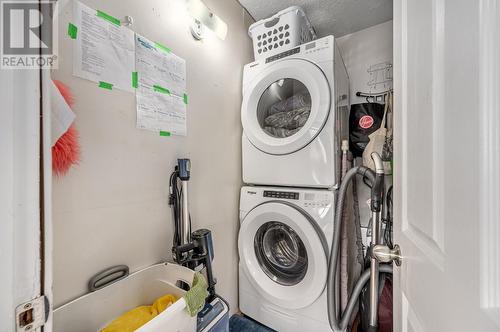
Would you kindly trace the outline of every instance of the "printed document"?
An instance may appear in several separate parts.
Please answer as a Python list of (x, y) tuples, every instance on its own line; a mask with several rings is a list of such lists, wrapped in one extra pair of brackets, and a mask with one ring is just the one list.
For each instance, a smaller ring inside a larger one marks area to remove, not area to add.
[(99, 11), (90, 8), (75, 0), (74, 5), (74, 23), (77, 27), (78, 31), (73, 55), (74, 59), (73, 66), (73, 75), (99, 83), (102, 82), (109, 88), (109, 83), (114, 88), (133, 92), (132, 79), (132, 73), (135, 69), (134, 32), (126, 27), (121, 26), (119, 20)]

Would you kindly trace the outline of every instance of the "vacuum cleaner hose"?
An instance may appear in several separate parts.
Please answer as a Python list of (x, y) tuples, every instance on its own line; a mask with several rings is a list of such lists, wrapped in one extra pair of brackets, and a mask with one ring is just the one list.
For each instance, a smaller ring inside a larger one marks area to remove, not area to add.
[[(341, 184), (337, 198), (337, 202), (335, 210), (333, 239), (332, 244), (329, 261), (329, 265), (327, 283), (327, 292), (328, 316), (331, 329), (335, 332), (342, 332), (346, 331), (351, 316), (359, 296), (365, 284), (370, 278), (370, 270), (364, 271), (358, 280), (348, 301), (346, 308), (342, 314), (339, 322), (338, 309), (336, 303), (336, 274), (339, 255), (341, 228), (343, 209), (348, 188), (351, 181), (356, 175), (360, 175), (366, 178), (373, 185), (375, 181), (375, 173), (369, 168), (363, 166), (359, 166), (351, 169), (347, 172)], [(381, 265), (379, 271), (381, 272), (392, 273), (392, 266), (386, 265)]]
[[(349, 300), (342, 316), (340, 322), (338, 322), (338, 329), (336, 330), (332, 328), (335, 332), (341, 331), (345, 331), (350, 321), (351, 316), (357, 302), (357, 299), (361, 293), (365, 285), (370, 279), (370, 270), (368, 269), (362, 273), (355, 286), (352, 292), (352, 294)], [(393, 274), (393, 269), (391, 265), (381, 264), (379, 267), (379, 273), (388, 273)]]

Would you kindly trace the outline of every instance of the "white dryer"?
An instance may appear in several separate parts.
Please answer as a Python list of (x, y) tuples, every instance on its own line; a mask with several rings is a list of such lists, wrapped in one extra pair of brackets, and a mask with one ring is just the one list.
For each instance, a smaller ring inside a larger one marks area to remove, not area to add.
[(242, 148), (243, 182), (251, 184), (327, 188), (336, 186), (339, 180), (341, 153), (341, 140), (348, 139), (349, 83), (345, 66), (333, 36), (328, 36), (246, 65), (244, 69), (241, 117), (243, 127)]
[(282, 332), (325, 331), (331, 332), (328, 321), (326, 289), (328, 258), (332, 239), (335, 197), (333, 191), (327, 190), (266, 187), (243, 187), (241, 191), (240, 204), (240, 228), (238, 240), (239, 254), (239, 307), (242, 312), (265, 325)]

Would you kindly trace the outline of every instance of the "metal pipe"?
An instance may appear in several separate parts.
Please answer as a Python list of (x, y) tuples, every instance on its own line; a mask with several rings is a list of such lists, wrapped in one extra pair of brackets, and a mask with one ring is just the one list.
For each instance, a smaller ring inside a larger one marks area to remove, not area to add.
[(181, 181), (182, 193), (182, 200), (181, 231), (180, 229), (181, 240), (180, 238), (181, 245), (187, 244), (191, 242), (191, 235), (189, 211), (188, 202), (188, 182), (190, 178), (190, 172), (191, 164), (189, 159), (178, 159), (178, 176)]
[[(370, 286), (369, 290), (370, 294), (370, 308), (369, 325), (374, 327), (378, 326), (378, 302), (379, 268), (379, 263), (377, 259), (372, 256), (371, 260), (370, 271)], [(378, 244), (379, 240), (379, 230), (380, 212), (372, 212), (372, 233), (371, 250)]]
[(182, 182), (181, 180), (182, 190), (182, 216), (181, 235), (182, 233), (181, 240), (181, 245), (190, 243), (191, 241), (190, 226), (189, 218), (188, 195), (188, 181), (183, 180)]
[[(384, 190), (384, 171), (382, 159), (378, 153), (372, 152), (371, 157), (375, 165), (375, 180), (372, 187), (371, 199), (372, 221), (371, 229), (372, 233), (371, 248), (372, 251), (374, 247), (379, 244), (380, 224), (382, 205)], [(370, 330), (376, 331), (378, 326), (378, 303), (379, 299), (378, 295), (379, 287), (379, 263), (375, 256), (371, 255), (370, 276), (370, 287), (369, 291), (370, 299), (369, 326)]]

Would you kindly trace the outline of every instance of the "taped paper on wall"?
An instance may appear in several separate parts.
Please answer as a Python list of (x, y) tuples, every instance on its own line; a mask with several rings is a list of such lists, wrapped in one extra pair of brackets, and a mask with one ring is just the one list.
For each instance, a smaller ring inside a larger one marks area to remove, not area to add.
[(175, 95), (170, 95), (157, 92), (149, 88), (140, 85), (136, 92), (137, 106), (137, 127), (141, 129), (145, 129), (157, 132), (168, 132), (174, 135), (186, 136), (187, 132), (186, 123), (186, 108), (182, 98)]
[(157, 44), (143, 37), (136, 34), (136, 78), (137, 128), (160, 132), (168, 132), (174, 135), (187, 136), (186, 116), (186, 105), (184, 96), (186, 92), (186, 65), (185, 60), (177, 56), (165, 47)]
[(75, 33), (75, 40), (73, 56), (73, 75), (96, 82), (108, 82), (113, 89), (115, 88), (128, 91), (134, 91), (131, 82), (131, 74), (135, 69), (134, 31), (120, 25), (120, 21), (103, 12), (92, 9), (75, 0), (73, 9), (74, 11), (74, 24), (78, 29), (78, 34)]
[(167, 89), (173, 94), (181, 96), (186, 92), (186, 61), (174, 54), (165, 47), (151, 41), (143, 37), (136, 34), (136, 67), (139, 77), (139, 83), (151, 87), (155, 85), (163, 87)]

